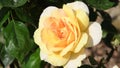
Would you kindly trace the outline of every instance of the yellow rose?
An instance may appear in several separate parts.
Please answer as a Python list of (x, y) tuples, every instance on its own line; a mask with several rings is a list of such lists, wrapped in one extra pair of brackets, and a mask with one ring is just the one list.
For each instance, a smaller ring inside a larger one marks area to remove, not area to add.
[(85, 47), (88, 46), (95, 45), (99, 43), (101, 39), (102, 33), (100, 24), (99, 24), (95, 22), (90, 24), (89, 21), (89, 16), (88, 18), (89, 11), (87, 6), (83, 2), (77, 1), (75, 2), (66, 4), (61, 8), (59, 8), (52, 6), (47, 7), (43, 12), (40, 17), (39, 22), (39, 26), (37, 30), (35, 31), (34, 36), (35, 43), (38, 44), (41, 50), (40, 53), (41, 60), (43, 60), (50, 63), (51, 64), (55, 66), (63, 66), (66, 68), (76, 68), (80, 66), (81, 65), (81, 61), (86, 57), (86, 55), (84, 51)]

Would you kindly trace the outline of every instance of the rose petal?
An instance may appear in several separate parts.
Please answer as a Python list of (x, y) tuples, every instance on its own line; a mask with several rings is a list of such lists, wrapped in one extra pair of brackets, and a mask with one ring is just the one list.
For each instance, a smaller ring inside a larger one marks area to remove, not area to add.
[(88, 36), (87, 33), (83, 33), (79, 42), (74, 51), (76, 53), (80, 51), (86, 44), (88, 40)]
[(41, 39), (40, 40), (41, 34), (41, 29), (39, 28), (34, 32), (33, 39), (34, 37), (34, 42), (38, 45), (42, 44), (40, 43)]
[(82, 31), (84, 31), (88, 28), (89, 24), (89, 20), (88, 16), (84, 11), (80, 10), (81, 11), (76, 11), (76, 16), (78, 20), (81, 30)]
[(93, 41), (93, 45), (97, 45), (101, 40), (102, 36), (102, 32), (100, 24), (96, 22), (93, 22), (90, 26), (88, 30), (89, 30), (89, 34), (91, 37)]
[[(64, 55), (70, 51), (73, 51), (74, 48), (74, 49), (78, 42), (80, 41), (76, 41), (80, 39), (81, 34), (79, 28), (78, 28), (78, 34), (75, 28), (73, 28), (74, 29), (74, 34), (75, 34), (75, 42), (73, 42), (68, 45), (67, 45), (67, 47), (62, 50), (60, 54), (62, 57)], [(76, 43), (75, 43), (76, 42)]]
[[(68, 19), (66, 20), (68, 20), (70, 24), (74, 26), (75, 30), (77, 30), (77, 35), (81, 35), (80, 27), (78, 22), (75, 16), (75, 12), (72, 10), (73, 9), (66, 5), (63, 5), (63, 9), (68, 16)], [(76, 40), (76, 35), (75, 38)], [(85, 17), (84, 16), (84, 18), (85, 18)]]
[(52, 6), (50, 6), (45, 9), (44, 10), (41, 15), (39, 19), (39, 26), (40, 28), (42, 23), (43, 25), (43, 23), (46, 18), (51, 16), (51, 14), (53, 11), (58, 9), (59, 8)]
[(39, 45), (39, 46), (42, 52), (43, 49), (43, 52), (49, 53), (45, 44), (42, 42), (41, 37), (41, 28), (38, 28), (34, 33), (34, 37), (33, 35), (35, 43), (38, 45)]
[(65, 64), (64, 68), (76, 68), (80, 66), (81, 66), (81, 61), (86, 58), (86, 54), (84, 54), (84, 49), (83, 49), (78, 53), (76, 53), (72, 54), (70, 59), (66, 65)]
[(93, 46), (93, 41), (90, 35), (88, 38), (87, 45), (86, 43), (85, 47), (89, 47)]
[(73, 42), (70, 44), (65, 48), (61, 51), (60, 55), (63, 56), (69, 52), (73, 47), (74, 46), (74, 42)]
[(60, 56), (59, 54), (55, 54), (51, 52), (50, 51), (48, 55), (45, 51), (44, 53), (42, 49), (40, 52), (40, 56), (41, 60), (43, 60), (53, 65), (54, 66), (62, 66), (66, 64), (70, 57), (71, 53), (70, 52), (68, 53), (64, 56)]
[[(47, 48), (49, 48), (50, 51), (60, 51), (65, 47), (66, 43), (64, 40), (59, 40), (59, 39), (56, 35), (55, 36), (53, 32), (48, 29), (46, 29), (44, 28), (41, 32), (41, 38), (44, 43), (45, 43)], [(60, 44), (61, 42), (61, 46)], [(52, 38), (52, 39), (51, 40), (51, 38)]]
[[(40, 52), (40, 56), (41, 60), (44, 60), (50, 63), (55, 66), (61, 66), (65, 64), (67, 64), (65, 63), (69, 60), (71, 53), (67, 53), (66, 55), (62, 56), (60, 56), (60, 55), (56, 53), (56, 54), (51, 51), (49, 51), (44, 43), (42, 42), (40, 38), (41, 35), (40, 31), (41, 33), (41, 29), (39, 28), (35, 31), (34, 35), (34, 39), (36, 44), (38, 44), (41, 50)], [(59, 61), (59, 62), (58, 63), (58, 61)]]
[(75, 1), (77, 2), (67, 3), (68, 7), (69, 6), (74, 10), (82, 10), (86, 12), (88, 14), (89, 14), (89, 10), (86, 4), (80, 1)]
[(71, 24), (73, 24), (76, 28), (78, 25), (77, 20), (76, 20), (74, 11), (68, 6), (67, 5), (63, 5), (63, 9), (64, 11), (70, 19), (69, 19)]
[(113, 68), (120, 68), (116, 65), (114, 65)]

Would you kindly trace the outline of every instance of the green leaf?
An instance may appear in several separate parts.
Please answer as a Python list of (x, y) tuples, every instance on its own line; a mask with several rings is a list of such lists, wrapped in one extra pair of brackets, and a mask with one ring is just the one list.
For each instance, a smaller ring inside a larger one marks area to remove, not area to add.
[(2, 43), (0, 43), (0, 52), (2, 48)]
[(0, 4), (4, 7), (18, 7), (23, 5), (28, 1), (26, 0), (0, 0)]
[(104, 30), (103, 30), (102, 34), (102, 38), (105, 38), (107, 36), (108, 32)]
[(27, 62), (25, 62), (22, 66), (22, 68), (40, 68), (40, 64), (41, 62), (39, 54), (40, 54), (40, 48), (37, 48), (35, 52), (32, 54), (30, 56)]
[(114, 3), (115, 2), (111, 2), (108, 0), (85, 0), (89, 5), (98, 9), (103, 10), (113, 7)]
[(3, 31), (4, 36), (6, 41), (6, 48), (5, 48), (8, 53), (12, 56), (13, 56), (19, 60), (21, 62), (22, 62), (24, 58), (33, 46), (31, 43), (31, 39), (30, 39), (28, 30), (26, 26), (21, 22), (12, 20)]
[(5, 41), (2, 33), (1, 32), (0, 30), (0, 42), (1, 44), (5, 44)]
[(2, 20), (5, 15), (6, 15), (9, 11), (10, 13), (9, 8), (2, 8), (0, 11), (0, 22)]
[(2, 19), (1, 21), (0, 19), (0, 29), (2, 26), (6, 21), (9, 17), (10, 16), (10, 12), (7, 12), (9, 13), (5, 14), (3, 18)]
[(24, 22), (28, 22), (29, 23), (33, 21), (31, 17), (30, 18), (30, 14), (29, 16), (27, 12), (24, 12), (26, 11), (22, 8), (16, 8), (15, 11), (16, 14), (19, 18), (21, 20)]
[(0, 10), (1, 10), (3, 6), (2, 5), (0, 2)]
[(5, 46), (3, 46), (0, 52), (0, 58), (5, 67), (6, 68), (6, 66), (10, 65), (13, 61), (15, 58), (9, 54), (8, 53), (5, 49)]
[(120, 33), (119, 33), (115, 35), (114, 35), (113, 39), (111, 43), (115, 46), (119, 46), (120, 44)]

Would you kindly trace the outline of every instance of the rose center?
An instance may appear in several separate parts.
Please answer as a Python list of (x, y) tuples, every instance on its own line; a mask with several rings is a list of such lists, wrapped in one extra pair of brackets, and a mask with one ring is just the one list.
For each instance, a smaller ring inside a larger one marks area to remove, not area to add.
[(48, 24), (46, 24), (49, 29), (51, 29), (51, 30), (58, 38), (62, 40), (62, 39), (66, 39), (68, 37), (69, 31), (70, 31), (68, 27), (62, 19), (57, 19), (53, 17), (49, 17), (51, 18), (48, 18), (46, 23)]
[[(62, 14), (58, 12), (57, 11), (58, 16), (53, 15), (50, 17), (46, 18), (44, 23), (44, 27), (41, 33), (42, 33), (41, 36), (42, 40), (46, 45), (49, 50), (56, 51), (61, 51), (63, 49), (73, 41), (75, 40), (75, 36), (73, 31), (72, 30), (71, 31), (72, 25), (70, 29), (70, 23), (64, 14), (62, 17), (63, 12), (62, 10)], [(69, 22), (69, 26), (68, 24)]]

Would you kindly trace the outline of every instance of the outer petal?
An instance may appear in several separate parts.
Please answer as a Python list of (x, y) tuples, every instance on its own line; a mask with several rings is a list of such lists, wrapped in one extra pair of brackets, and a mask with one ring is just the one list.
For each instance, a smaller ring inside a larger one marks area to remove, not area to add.
[(113, 68), (120, 68), (116, 65), (114, 65)]
[(41, 38), (40, 39), (41, 35), (41, 28), (38, 28), (34, 33), (33, 37), (36, 44), (40, 46), (41, 42), (40, 44)]
[(54, 66), (62, 66), (66, 64), (70, 57), (71, 53), (70, 52), (68, 53), (64, 56), (60, 56), (59, 54), (55, 54), (51, 52), (50, 54), (50, 51), (48, 55), (45, 51), (44, 53), (41, 49), (40, 56), (42, 61), (43, 60), (53, 65)]
[(66, 65), (65, 64), (64, 68), (76, 68), (80, 66), (81, 66), (81, 61), (86, 58), (86, 54), (84, 54), (84, 49), (83, 49), (78, 53), (76, 53), (72, 54), (71, 58), (70, 59)]
[(80, 1), (75, 1), (77, 2), (67, 3), (68, 7), (69, 6), (74, 10), (82, 10), (89, 14), (89, 10), (86, 4)]
[(91, 36), (93, 43), (93, 45), (97, 45), (101, 40), (102, 36), (102, 32), (100, 24), (96, 22), (93, 22), (90, 26), (88, 30), (89, 30), (89, 35)]
[(85, 47), (89, 47), (93, 46), (93, 41), (90, 35), (88, 38), (87, 45), (86, 43)]
[(42, 23), (43, 25), (43, 23), (46, 18), (51, 16), (51, 14), (53, 11), (58, 9), (59, 8), (52, 6), (50, 6), (45, 9), (44, 10), (41, 15), (39, 19), (39, 26), (40, 28)]

